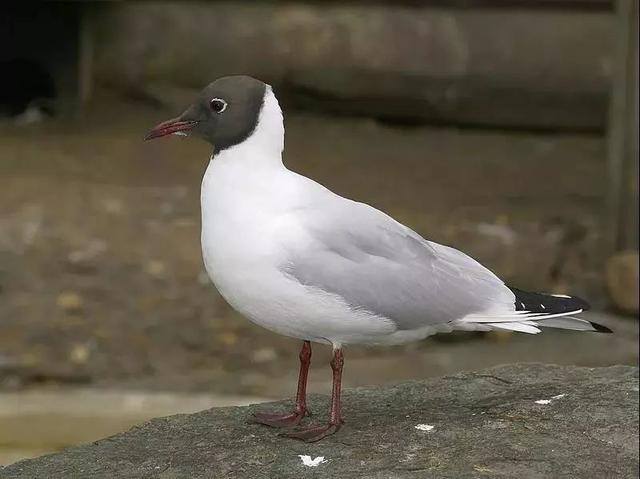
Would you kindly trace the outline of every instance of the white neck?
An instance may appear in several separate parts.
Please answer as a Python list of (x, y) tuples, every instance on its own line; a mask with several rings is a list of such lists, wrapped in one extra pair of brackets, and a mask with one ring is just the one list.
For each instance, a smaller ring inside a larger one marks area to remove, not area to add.
[(256, 167), (267, 166), (282, 166), (282, 152), (284, 148), (284, 132), (283, 115), (277, 100), (270, 86), (267, 85), (264, 100), (255, 129), (249, 137), (242, 142), (216, 154), (214, 161), (218, 163), (231, 162), (235, 163), (242, 162), (247, 166), (251, 165)]

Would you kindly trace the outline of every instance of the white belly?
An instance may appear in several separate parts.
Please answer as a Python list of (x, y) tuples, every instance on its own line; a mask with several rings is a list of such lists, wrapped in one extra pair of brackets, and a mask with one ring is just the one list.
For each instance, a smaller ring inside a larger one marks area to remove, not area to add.
[(291, 194), (292, 187), (276, 174), (272, 182), (265, 182), (263, 171), (260, 175), (260, 182), (254, 182), (245, 177), (240, 181), (228, 177), (236, 172), (213, 161), (208, 168), (202, 184), (202, 248), (205, 267), (216, 288), (230, 305), (253, 322), (282, 335), (319, 342), (336, 344), (376, 342), (396, 329), (389, 321), (364, 311), (354, 311), (338, 297), (303, 285), (283, 273), (281, 266), (287, 261), (286, 237), (305, 234), (298, 229), (295, 219), (282, 205), (290, 205), (291, 198), (283, 200), (283, 195)]

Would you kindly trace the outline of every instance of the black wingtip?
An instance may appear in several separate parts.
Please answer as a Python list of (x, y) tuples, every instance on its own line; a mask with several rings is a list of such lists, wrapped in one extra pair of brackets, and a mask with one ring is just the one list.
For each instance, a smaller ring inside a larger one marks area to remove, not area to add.
[(550, 314), (566, 313), (578, 311), (583, 312), (591, 309), (589, 303), (580, 297), (574, 296), (540, 293), (527, 292), (513, 287), (509, 287), (514, 294), (515, 298), (515, 307), (516, 311), (527, 311), (535, 313)]
[(590, 322), (591, 326), (595, 329), (595, 332), (601, 333), (612, 334), (613, 332), (612, 330), (607, 327), (600, 324), (594, 322)]
[[(571, 296), (570, 298), (576, 303), (578, 304), (583, 311), (583, 312), (588, 311), (591, 309), (591, 305), (585, 300), (579, 297), (575, 296)], [(602, 327), (604, 326), (599, 326)]]

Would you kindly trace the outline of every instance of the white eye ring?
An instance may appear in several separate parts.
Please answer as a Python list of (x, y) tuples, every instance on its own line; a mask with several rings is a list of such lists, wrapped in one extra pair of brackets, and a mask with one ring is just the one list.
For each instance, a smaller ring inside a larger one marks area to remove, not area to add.
[(210, 100), (210, 106), (211, 110), (218, 114), (223, 113), (226, 109), (228, 105), (226, 101), (220, 98), (214, 98)]

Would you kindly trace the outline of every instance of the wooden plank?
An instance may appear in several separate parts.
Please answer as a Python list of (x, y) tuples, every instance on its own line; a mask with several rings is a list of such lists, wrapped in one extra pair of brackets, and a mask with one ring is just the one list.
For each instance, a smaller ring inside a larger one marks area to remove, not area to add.
[(93, 17), (88, 5), (82, 5), (79, 13), (78, 50), (78, 112), (82, 111), (90, 99), (93, 91), (93, 40), (92, 27)]
[[(543, 9), (576, 11), (580, 10), (589, 11), (614, 11), (615, 0), (395, 0), (391, 3), (397, 6), (424, 7), (458, 8), (469, 9), (479, 8), (532, 9)], [(338, 0), (318, 0), (309, 3), (318, 3), (325, 4), (330, 3), (353, 4), (390, 4), (388, 0)], [(81, 3), (96, 4), (95, 0), (76, 0), (72, 3)], [(123, 0), (110, 0), (102, 3), (130, 3)], [(269, 3), (298, 3), (291, 0), (282, 0), (278, 2)]]
[[(615, 0), (394, 0), (394, 5), (403, 5), (413, 7), (431, 7), (465, 9), (478, 9), (482, 8), (501, 9), (534, 9), (557, 10), (580, 11), (609, 11), (613, 12), (615, 4)], [(338, 3), (364, 4), (389, 4), (388, 0), (351, 0), (347, 2), (342, 1)], [(317, 3), (337, 3), (335, 0), (329, 1), (325, 0)], [(292, 3), (283, 1), (282, 3)]]
[(618, 39), (616, 58), (616, 67), (612, 84), (609, 123), (609, 236), (608, 240), (610, 252), (631, 249), (638, 250), (638, 74), (638, 0), (619, 0), (617, 5), (616, 20)]

